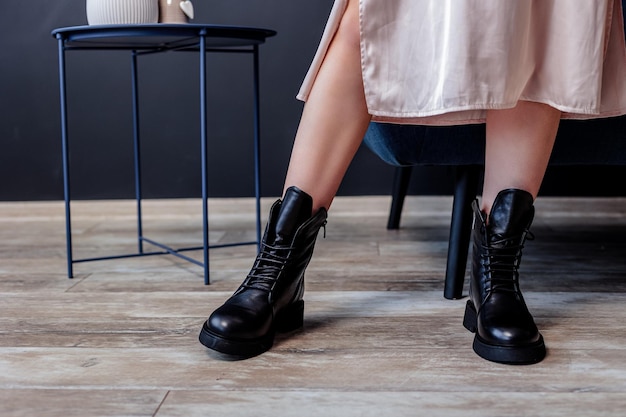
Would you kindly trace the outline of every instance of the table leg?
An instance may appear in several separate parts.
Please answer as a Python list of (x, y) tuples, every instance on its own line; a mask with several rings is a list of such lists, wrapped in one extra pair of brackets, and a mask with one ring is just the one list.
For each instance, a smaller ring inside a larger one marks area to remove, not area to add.
[(70, 196), (70, 169), (68, 135), (67, 100), (66, 87), (66, 78), (65, 55), (64, 41), (61, 36), (57, 35), (58, 45), (59, 76), (60, 88), (61, 135), (62, 143), (63, 184), (64, 188), (64, 196), (66, 223), (66, 246), (67, 260), (68, 278), (73, 278), (73, 263), (72, 242), (71, 219)]
[(254, 77), (254, 140), (255, 186), (256, 208), (256, 216), (257, 250), (260, 251), (261, 241), (261, 224), (260, 205), (261, 189), (260, 177), (261, 173), (260, 148), (260, 98), (259, 75), (259, 52), (258, 45), (254, 45), (253, 55)]
[(136, 207), (137, 215), (137, 235), (138, 253), (144, 254), (143, 245), (142, 209), (141, 200), (142, 202), (141, 159), (140, 139), (139, 116), (138, 78), (137, 61), (137, 51), (132, 50), (132, 57), (131, 61), (132, 101), (133, 125), (134, 166), (135, 182)]
[(208, 248), (209, 244), (208, 211), (208, 195), (207, 172), (207, 99), (206, 50), (206, 31), (200, 32), (200, 45), (199, 49), (200, 55), (200, 118), (201, 162), (201, 172), (203, 220), (203, 244), (204, 266), (204, 281), (205, 285), (210, 285), (209, 266), (209, 252)]

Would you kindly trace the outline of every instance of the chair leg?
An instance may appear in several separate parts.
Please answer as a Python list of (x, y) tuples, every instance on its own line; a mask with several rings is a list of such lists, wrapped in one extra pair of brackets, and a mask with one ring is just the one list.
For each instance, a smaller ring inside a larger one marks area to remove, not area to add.
[(392, 194), (392, 202), (389, 215), (387, 227), (388, 230), (398, 229), (402, 212), (403, 205), (408, 189), (409, 182), (411, 177), (412, 170), (412, 166), (401, 166), (396, 168), (394, 178)]
[(457, 299), (462, 298), (462, 294), (470, 241), (472, 221), (472, 214), (471, 203), (476, 197), (478, 189), (478, 183), (482, 167), (476, 166), (458, 166), (456, 172), (454, 196), (449, 241), (445, 281), (444, 295), (445, 299)]

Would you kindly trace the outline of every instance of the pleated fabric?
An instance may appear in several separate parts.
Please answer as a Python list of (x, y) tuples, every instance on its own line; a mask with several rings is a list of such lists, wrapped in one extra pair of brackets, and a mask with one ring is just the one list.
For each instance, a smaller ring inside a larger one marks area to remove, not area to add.
[[(362, 75), (368, 109), (374, 120), (401, 123), (436, 125), (479, 123), (484, 122), (486, 110), (512, 108), (521, 100), (545, 103), (563, 111), (562, 118), (590, 119), (626, 114), (626, 47), (621, 1), (617, 0), (360, 0), (360, 15)], [(335, 0), (318, 49), (297, 97), (306, 100), (347, 4), (347, 0)]]

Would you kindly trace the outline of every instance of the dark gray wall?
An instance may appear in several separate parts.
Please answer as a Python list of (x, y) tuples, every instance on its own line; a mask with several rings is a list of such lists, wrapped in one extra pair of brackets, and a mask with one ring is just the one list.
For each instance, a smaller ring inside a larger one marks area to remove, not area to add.
[[(33, 0), (26, 2), (0, 1), (0, 200), (45, 200), (62, 198), (57, 46), (50, 33), (54, 28), (86, 24), (85, 0)], [(279, 34), (261, 47), (262, 138), (262, 193), (276, 197), (280, 192), (302, 106), (295, 96), (317, 46), (333, 0), (302, 1), (298, 0), (195, 0), (196, 23), (252, 26), (273, 29)], [(125, 52), (68, 52), (67, 66), (73, 197), (78, 198), (127, 198), (133, 196), (129, 55)], [(197, 55), (193, 54), (168, 53), (142, 57), (139, 62), (141, 79), (144, 190), (147, 197), (185, 197), (198, 195), (200, 184), (198, 113)], [(209, 184), (211, 196), (248, 196), (253, 195), (251, 133), (251, 64), (249, 56), (209, 54), (209, 82), (210, 164)], [(394, 170), (365, 149), (361, 149), (341, 186), (340, 194), (388, 194)], [(546, 176), (547, 192), (574, 194), (611, 194), (610, 187), (598, 188), (598, 179), (587, 169), (583, 173), (571, 169)], [(450, 192), (451, 172), (445, 168), (420, 168), (414, 175), (420, 179), (412, 183), (412, 193), (445, 194)], [(550, 188), (550, 182), (560, 182), (559, 176), (568, 178), (569, 189), (559, 185)], [(614, 171), (605, 169), (599, 179), (614, 175)], [(590, 184), (587, 190), (580, 186), (585, 180)]]
[[(0, 200), (62, 199), (57, 46), (50, 33), (54, 28), (86, 24), (85, 0), (34, 0), (27, 2), (0, 2), (0, 52), (0, 138), (2, 145), (0, 156)], [(311, 60), (333, 1), (253, 0), (195, 0), (196, 23), (253, 26), (274, 29), (279, 33), (261, 47), (262, 137), (262, 187), (264, 195), (279, 195), (302, 105), (294, 98)], [(67, 53), (67, 70), (73, 195), (78, 198), (115, 198), (133, 196), (129, 56), (127, 52), (101, 52), (85, 51)], [(143, 57), (139, 60), (144, 183), (147, 197), (197, 196), (200, 187), (197, 54), (168, 53)], [(252, 195), (251, 56), (209, 54), (210, 194), (216, 196)], [(388, 189), (392, 170), (366, 151), (360, 153), (342, 189), (356, 194), (374, 192), (378, 183)]]

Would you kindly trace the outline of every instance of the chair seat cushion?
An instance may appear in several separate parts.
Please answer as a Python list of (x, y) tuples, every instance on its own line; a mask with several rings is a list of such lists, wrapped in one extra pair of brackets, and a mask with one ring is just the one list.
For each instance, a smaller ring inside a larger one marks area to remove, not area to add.
[[(394, 124), (371, 122), (364, 139), (366, 146), (387, 163), (396, 166), (429, 165), (484, 165), (485, 128), (484, 124), (453, 126), (431, 126)], [(626, 165), (626, 116), (586, 120), (563, 120), (560, 125), (550, 164), (555, 165)]]

